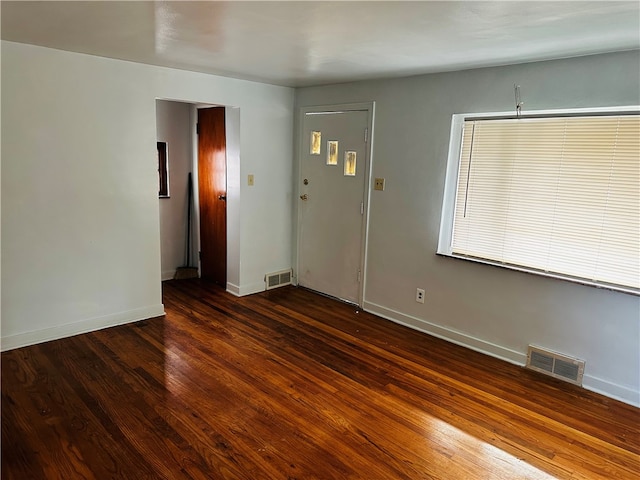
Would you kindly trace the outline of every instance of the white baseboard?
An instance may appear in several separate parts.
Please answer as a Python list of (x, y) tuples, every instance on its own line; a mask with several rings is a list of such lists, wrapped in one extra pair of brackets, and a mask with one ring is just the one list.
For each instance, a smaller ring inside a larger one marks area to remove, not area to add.
[(226, 290), (227, 292), (232, 294), (235, 296), (240, 297), (240, 287), (230, 282), (227, 282)]
[(511, 363), (523, 366), (526, 362), (526, 354), (515, 351), (477, 338), (451, 329), (436, 325), (421, 319), (401, 313), (373, 303), (365, 301), (363, 305), (364, 310), (394, 322), (414, 329), (461, 346), (504, 360)]
[(231, 283), (227, 281), (227, 286), (226, 291), (238, 297), (249, 295), (265, 291), (265, 285), (264, 281), (251, 284), (239, 286)]
[(605, 380), (585, 374), (583, 377), (583, 387), (586, 389), (620, 401), (636, 407), (640, 407), (640, 392), (636, 391), (624, 386), (609, 382)]
[(0, 340), (0, 351), (5, 351), (76, 335), (110, 327), (146, 319), (161, 316), (165, 314), (163, 304), (159, 304), (89, 319), (48, 328), (2, 337)]
[(165, 281), (174, 279), (176, 271), (175, 269), (173, 270), (163, 271), (161, 274), (162, 281)]
[[(453, 343), (506, 361), (514, 364), (524, 366), (527, 358), (526, 353), (515, 351), (477, 338), (457, 331), (433, 324), (424, 320), (395, 311), (370, 302), (365, 301), (363, 306), (364, 310), (389, 320)], [(629, 388), (584, 374), (583, 379), (583, 388), (634, 406), (640, 406), (640, 393)]]

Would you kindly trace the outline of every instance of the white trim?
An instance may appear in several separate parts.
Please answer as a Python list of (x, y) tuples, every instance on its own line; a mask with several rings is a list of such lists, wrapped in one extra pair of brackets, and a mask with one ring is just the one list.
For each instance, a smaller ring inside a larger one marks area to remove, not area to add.
[(428, 322), (419, 318), (408, 315), (402, 313), (365, 300), (363, 310), (394, 322), (433, 336), (470, 349), (508, 362), (514, 364), (522, 366), (526, 365), (526, 353), (518, 352), (457, 331)]
[[(541, 110), (523, 111), (520, 118), (539, 117), (564, 116), (587, 116), (590, 114), (607, 114), (630, 113), (640, 113), (640, 105), (631, 105), (629, 106), (595, 107), (564, 109), (551, 109)], [(471, 113), (454, 114), (454, 117), (458, 116), (463, 118), (463, 122), (468, 119), (479, 119), (502, 118), (508, 117), (515, 118), (516, 116), (514, 111), (503, 112)]]
[(583, 388), (636, 407), (640, 407), (640, 391), (637, 391), (622, 385), (617, 384), (595, 377), (585, 374), (583, 377)]
[(226, 289), (227, 292), (237, 297), (240, 297), (240, 287), (230, 282), (227, 282)]
[(437, 254), (446, 257), (464, 260), (482, 264), (504, 268), (511, 270), (517, 271), (570, 282), (593, 287), (601, 289), (614, 291), (631, 294), (636, 296), (640, 295), (640, 291), (632, 288), (619, 285), (609, 284), (602, 282), (596, 282), (583, 278), (557, 273), (544, 271), (513, 264), (502, 263), (486, 259), (466, 256), (462, 255), (437, 252)]
[(173, 270), (171, 270), (163, 271), (161, 275), (161, 280), (164, 281), (170, 280), (174, 279), (176, 271), (174, 268)]
[(443, 204), (441, 215), (441, 220), (437, 250), (437, 254), (447, 255), (451, 255), (451, 245), (456, 199), (458, 174), (460, 158), (460, 152), (462, 141), (463, 126), (465, 121), (465, 115), (453, 114), (452, 119), (444, 188)]
[(259, 282), (255, 282), (251, 284), (243, 285), (238, 286), (229, 282), (227, 284), (226, 291), (231, 294), (237, 297), (240, 297), (253, 294), (262, 292), (266, 290), (266, 286), (264, 281)]
[(17, 334), (6, 337), (2, 337), (1, 342), (0, 351), (5, 351), (54, 340), (77, 335), (115, 326), (161, 316), (165, 315), (163, 303), (122, 312), (83, 320), (54, 327), (46, 328), (34, 331)]
[(244, 296), (262, 292), (266, 291), (265, 284), (264, 280), (259, 282), (257, 282), (250, 284), (240, 286), (240, 296)]

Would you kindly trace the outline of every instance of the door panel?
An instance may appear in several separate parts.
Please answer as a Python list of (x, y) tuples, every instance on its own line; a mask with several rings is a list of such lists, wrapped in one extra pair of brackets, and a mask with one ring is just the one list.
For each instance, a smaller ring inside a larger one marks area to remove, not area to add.
[(227, 247), (226, 214), (226, 151), (225, 110), (223, 106), (203, 109), (198, 109), (198, 178), (200, 213), (201, 273), (202, 278), (213, 282), (226, 288)]
[(298, 282), (302, 286), (354, 303), (359, 303), (361, 260), (363, 233), (365, 189), (367, 166), (365, 132), (368, 122), (368, 111), (352, 111), (305, 115), (302, 132), (303, 136), (300, 172), (300, 202)]

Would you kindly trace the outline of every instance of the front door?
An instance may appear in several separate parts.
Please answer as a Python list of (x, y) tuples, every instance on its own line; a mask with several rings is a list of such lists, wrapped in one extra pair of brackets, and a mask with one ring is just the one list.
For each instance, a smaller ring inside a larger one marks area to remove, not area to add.
[(220, 107), (198, 109), (198, 182), (200, 215), (201, 277), (226, 288), (227, 250), (226, 185), (226, 148), (225, 107)]
[(300, 195), (298, 237), (298, 285), (356, 304), (360, 304), (360, 284), (362, 276), (362, 260), (366, 175), (368, 171), (367, 139), (368, 111), (315, 112), (306, 112), (303, 119), (302, 144), (299, 185)]

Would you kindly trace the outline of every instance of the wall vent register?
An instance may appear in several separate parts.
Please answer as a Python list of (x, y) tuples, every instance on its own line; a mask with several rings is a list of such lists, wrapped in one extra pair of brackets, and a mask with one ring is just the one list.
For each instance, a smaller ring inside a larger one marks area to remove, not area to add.
[(268, 274), (265, 276), (266, 290), (268, 290), (280, 287), (291, 284), (292, 278), (292, 271), (291, 269), (285, 270)]
[(527, 362), (526, 367), (544, 374), (581, 386), (585, 367), (585, 361), (530, 345), (528, 349)]

